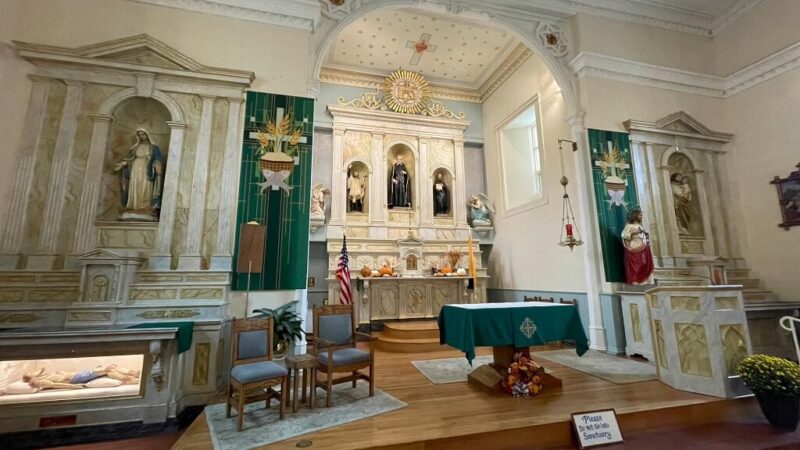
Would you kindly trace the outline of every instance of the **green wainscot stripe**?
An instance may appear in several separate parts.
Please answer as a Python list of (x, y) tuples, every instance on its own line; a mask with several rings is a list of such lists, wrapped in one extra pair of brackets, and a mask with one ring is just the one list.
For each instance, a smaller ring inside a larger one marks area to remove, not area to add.
[[(249, 91), (247, 95), (245, 122), (236, 227), (236, 243), (233, 266), (232, 290), (246, 290), (248, 286), (252, 290), (280, 290), (305, 288), (308, 260), (309, 211), (310, 207), (314, 100), (310, 99)], [(258, 184), (265, 180), (259, 169), (259, 142), (250, 134), (266, 128), (267, 121), (290, 113), (294, 116), (293, 128), (302, 128), (302, 137), (294, 169), (285, 182), (291, 189), (288, 194), (283, 190), (262, 189)], [(254, 220), (266, 226), (266, 238), (262, 273), (235, 273), (238, 256), (240, 225)]]
[(621, 236), (622, 231), (626, 223), (628, 213), (639, 206), (633, 174), (628, 133), (589, 129), (589, 146), (591, 150), (591, 160), (594, 187), (606, 282), (625, 282), (624, 261), (624, 253)]

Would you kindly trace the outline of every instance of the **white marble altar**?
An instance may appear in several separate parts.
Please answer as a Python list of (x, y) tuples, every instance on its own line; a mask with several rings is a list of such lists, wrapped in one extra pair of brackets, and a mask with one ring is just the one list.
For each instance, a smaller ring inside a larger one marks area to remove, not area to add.
[(659, 379), (674, 388), (718, 397), (735, 397), (748, 394), (735, 371), (736, 366), (741, 360), (752, 352), (748, 328), (740, 286), (731, 286), (677, 287), (660, 287), (648, 290), (646, 296), (650, 311), (651, 333), (654, 344)]

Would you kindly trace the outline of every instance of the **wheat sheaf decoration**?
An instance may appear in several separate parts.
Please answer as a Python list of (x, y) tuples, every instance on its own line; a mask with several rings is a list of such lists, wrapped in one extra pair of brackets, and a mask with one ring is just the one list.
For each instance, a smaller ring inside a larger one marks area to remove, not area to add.
[(431, 96), (431, 89), (427, 81), (419, 74), (415, 72), (400, 69), (390, 74), (386, 79), (384, 83), (383, 90), (385, 95), (386, 103), (392, 111), (408, 114), (418, 114), (424, 110), (427, 106)]

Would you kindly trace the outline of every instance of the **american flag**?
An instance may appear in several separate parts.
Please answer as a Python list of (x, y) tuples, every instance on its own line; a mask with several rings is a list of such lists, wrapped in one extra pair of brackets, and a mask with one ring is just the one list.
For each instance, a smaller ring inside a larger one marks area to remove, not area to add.
[(340, 283), (340, 304), (352, 304), (351, 280), (349, 268), (349, 260), (346, 245), (346, 236), (343, 235), (343, 244), (340, 256), (337, 263), (336, 277)]

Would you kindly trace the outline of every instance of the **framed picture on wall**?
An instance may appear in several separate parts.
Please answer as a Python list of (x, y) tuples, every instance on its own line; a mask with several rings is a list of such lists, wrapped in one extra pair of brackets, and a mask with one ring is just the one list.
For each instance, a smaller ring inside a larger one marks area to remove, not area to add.
[(779, 198), (779, 206), (781, 211), (783, 222), (778, 225), (787, 230), (793, 226), (800, 226), (800, 163), (796, 166), (798, 170), (791, 172), (787, 178), (780, 178), (777, 176), (770, 182), (776, 185)]

